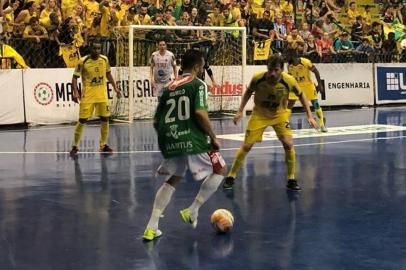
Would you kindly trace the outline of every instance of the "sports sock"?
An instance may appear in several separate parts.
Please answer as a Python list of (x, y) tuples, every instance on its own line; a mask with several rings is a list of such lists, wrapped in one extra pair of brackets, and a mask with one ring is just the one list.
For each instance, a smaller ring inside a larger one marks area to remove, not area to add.
[(235, 158), (229, 173), (228, 176), (231, 177), (235, 178), (237, 175), (237, 173), (242, 165), (248, 152), (244, 151), (244, 150), (242, 147), (238, 150), (237, 150)]
[(100, 138), (100, 146), (103, 146), (108, 143), (107, 142), (109, 131), (109, 122), (107, 121), (101, 121)]
[(324, 126), (324, 119), (323, 112), (321, 108), (319, 108), (315, 110), (316, 114), (319, 119), (319, 124), (320, 126)]
[(74, 133), (74, 144), (73, 146), (79, 147), (80, 140), (82, 135), (85, 124), (83, 124), (79, 122), (77, 122)]
[(164, 183), (158, 190), (156, 194), (150, 219), (147, 225), (147, 228), (154, 230), (154, 231), (158, 229), (159, 218), (169, 203), (173, 194), (175, 190), (175, 188), (167, 183)]
[(285, 148), (285, 161), (287, 168), (287, 175), (288, 179), (295, 179), (295, 172), (296, 160), (295, 151), (293, 147), (291, 150), (286, 150)]
[(200, 189), (195, 199), (189, 208), (190, 212), (190, 217), (192, 220), (196, 220), (198, 216), (198, 212), (200, 207), (211, 197), (218, 188), (222, 181), (224, 177), (222, 175), (216, 174), (212, 174), (207, 177), (206, 178), (201, 185)]

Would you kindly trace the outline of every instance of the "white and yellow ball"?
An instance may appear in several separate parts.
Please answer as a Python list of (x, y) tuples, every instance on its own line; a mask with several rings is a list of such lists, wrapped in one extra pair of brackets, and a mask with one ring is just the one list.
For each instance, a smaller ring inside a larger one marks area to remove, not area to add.
[(219, 233), (225, 233), (231, 230), (233, 226), (234, 222), (234, 218), (232, 214), (229, 210), (225, 209), (216, 209), (211, 216), (211, 222), (214, 229)]

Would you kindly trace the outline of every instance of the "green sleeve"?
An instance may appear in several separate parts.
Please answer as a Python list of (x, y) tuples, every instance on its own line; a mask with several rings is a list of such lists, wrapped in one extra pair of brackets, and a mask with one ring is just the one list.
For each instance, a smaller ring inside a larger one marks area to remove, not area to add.
[(208, 97), (207, 90), (208, 92), (207, 85), (207, 84), (203, 82), (199, 82), (199, 83), (197, 86), (197, 90), (195, 93), (194, 100), (194, 104), (195, 110), (208, 110), (207, 97)]

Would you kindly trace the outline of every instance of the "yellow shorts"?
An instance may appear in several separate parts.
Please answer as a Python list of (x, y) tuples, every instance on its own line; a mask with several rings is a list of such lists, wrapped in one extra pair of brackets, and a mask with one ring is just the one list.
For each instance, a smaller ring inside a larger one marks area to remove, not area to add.
[[(313, 83), (312, 85), (300, 87), (300, 88), (303, 92), (308, 100), (311, 100), (318, 99), (318, 96), (315, 85)], [(290, 92), (289, 95), (289, 100), (298, 100), (298, 97), (292, 92)]]
[[(90, 118), (94, 115), (101, 117), (109, 117), (110, 115), (109, 106), (107, 102), (103, 102), (99, 103), (80, 103), (80, 105), (79, 118), (84, 119)], [(92, 113), (95, 112), (95, 114)]]
[(247, 125), (244, 143), (251, 144), (262, 141), (262, 136), (264, 132), (267, 127), (272, 126), (275, 132), (278, 137), (283, 136), (292, 136), (292, 131), (290, 127), (289, 118), (289, 114), (287, 113), (280, 116), (272, 119), (260, 116), (254, 113), (253, 113), (250, 118)]

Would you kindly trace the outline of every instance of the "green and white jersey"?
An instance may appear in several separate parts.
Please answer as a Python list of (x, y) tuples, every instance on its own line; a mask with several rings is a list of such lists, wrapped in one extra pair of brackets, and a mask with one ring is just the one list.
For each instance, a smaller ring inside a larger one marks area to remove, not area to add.
[(201, 128), (195, 115), (196, 110), (207, 110), (207, 85), (201, 80), (188, 74), (185, 74), (173, 82), (165, 89), (161, 98), (154, 118), (158, 125), (158, 141), (160, 149), (165, 159), (177, 156), (186, 155), (197, 154), (210, 151), (209, 139), (207, 135)]

